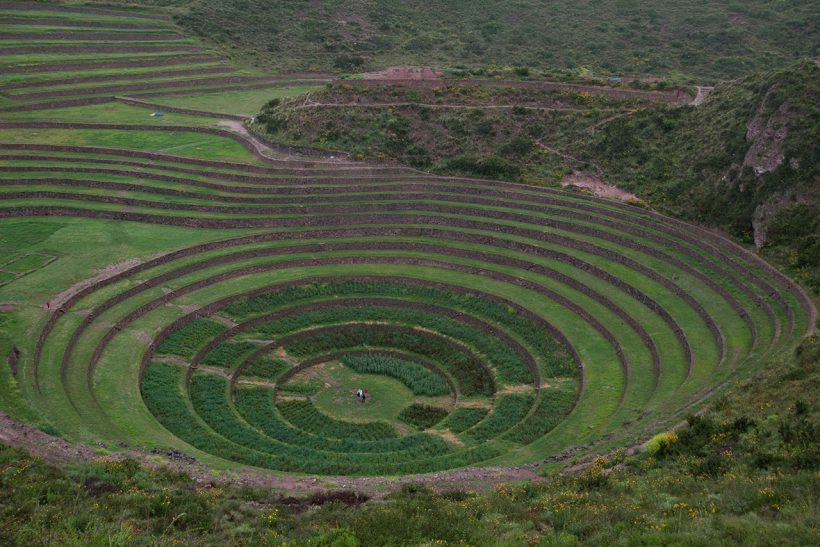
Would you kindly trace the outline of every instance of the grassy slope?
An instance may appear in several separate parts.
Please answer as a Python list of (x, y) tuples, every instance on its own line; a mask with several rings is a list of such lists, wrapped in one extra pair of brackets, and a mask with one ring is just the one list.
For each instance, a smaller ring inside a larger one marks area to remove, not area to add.
[[(0, 531), (0, 540), (6, 545), (24, 545), (46, 537), (48, 542), (120, 545), (146, 542), (317, 545), (465, 543), (475, 545), (524, 544), (563, 545), (611, 543), (616, 536), (624, 544), (761, 545), (797, 545), (815, 543), (820, 435), (815, 397), (820, 379), (820, 346), (816, 335), (762, 376), (734, 387), (711, 410), (674, 434), (655, 441), (637, 456), (614, 455), (597, 461), (578, 475), (553, 478), (539, 484), (499, 484), (485, 495), (450, 492), (436, 494), (420, 486), (409, 486), (381, 501), (353, 507), (313, 497), (316, 507), (305, 512), (284, 504), (280, 494), (257, 487), (195, 487), (186, 476), (166, 471), (149, 471), (132, 462), (90, 462), (58, 469), (13, 449), (0, 449), (0, 484), (6, 494), (0, 502), (0, 516), (6, 524)], [(604, 469), (622, 463), (608, 476)]]
[(345, 70), (417, 63), (450, 66), (522, 65), (537, 68), (562, 69), (584, 67), (609, 73), (649, 73), (666, 75), (676, 72), (711, 80), (737, 76), (759, 68), (773, 68), (798, 57), (816, 54), (816, 27), (809, 22), (818, 19), (817, 3), (799, 1), (776, 5), (760, 0), (737, 3), (706, 3), (690, 0), (673, 3), (651, 3), (632, 0), (534, 1), (453, 1), (433, 6), (424, 1), (367, 0), (353, 3), (341, 0), (276, 2), (201, 0), (183, 3), (176, 0), (142, 0), (146, 4), (172, 6), (182, 26), (258, 64), (285, 70), (339, 68)]
[[(447, 89), (437, 92), (380, 88), (341, 87), (311, 93), (311, 102), (340, 104), (419, 103), (434, 105), (319, 107), (303, 108), (304, 98), (269, 102), (257, 120), (274, 138), (295, 143), (349, 151), (370, 159), (386, 158), (444, 174), (460, 174), (555, 185), (566, 171), (573, 169), (604, 172), (608, 181), (636, 194), (655, 208), (679, 217), (719, 227), (747, 244), (758, 238), (767, 257), (774, 259), (816, 292), (820, 289), (820, 244), (818, 238), (817, 150), (811, 145), (820, 139), (820, 110), (817, 101), (820, 90), (820, 70), (810, 61), (720, 85), (701, 107), (688, 107), (644, 104), (566, 92), (536, 96), (526, 92), (486, 89)], [(781, 162), (769, 172), (756, 176), (754, 166), (772, 164), (768, 158), (780, 154)], [(557, 106), (565, 110), (537, 110), (523, 105)], [(442, 104), (477, 106), (473, 108), (441, 108)], [(539, 147), (539, 143), (570, 156), (562, 156)], [(785, 138), (774, 136), (785, 126)], [(480, 101), (496, 106), (480, 109)], [(518, 105), (514, 108), (495, 108), (499, 105)], [(757, 134), (748, 127), (762, 128)]]
[[(702, 106), (695, 108), (656, 107), (613, 121), (577, 152), (602, 166), (610, 181), (640, 195), (659, 209), (676, 216), (717, 226), (747, 242), (761, 238), (770, 245), (764, 251), (790, 268), (799, 280), (817, 292), (820, 288), (820, 243), (818, 239), (820, 204), (817, 186), (819, 158), (815, 144), (820, 138), (820, 70), (812, 63), (808, 62), (721, 85)], [(755, 174), (755, 166), (768, 169), (765, 173)], [(780, 155), (780, 163), (765, 160)]]

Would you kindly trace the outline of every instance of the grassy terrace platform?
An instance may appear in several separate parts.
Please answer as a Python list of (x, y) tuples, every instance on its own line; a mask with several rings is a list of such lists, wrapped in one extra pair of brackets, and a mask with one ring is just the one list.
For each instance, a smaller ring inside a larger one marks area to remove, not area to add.
[[(303, 92), (322, 79), (321, 75), (276, 76), (241, 73), (182, 34), (167, 19), (115, 12), (0, 5), (0, 49), (11, 53), (0, 76), (0, 226), (0, 292), (6, 341), (21, 352), (15, 377), (3, 371), (3, 406), (74, 441), (177, 448), (222, 469), (246, 465), (286, 472), (369, 475), (424, 472), (480, 464), (532, 464), (582, 444), (600, 450), (633, 443), (672, 424), (710, 398), (728, 380), (758, 372), (768, 357), (791, 348), (815, 324), (816, 310), (800, 288), (750, 252), (711, 232), (624, 203), (556, 190), (496, 181), (438, 177), (402, 167), (368, 164), (325, 153), (268, 146), (242, 129), (242, 118), (276, 96)], [(144, 35), (154, 49), (133, 53), (134, 34)], [(113, 97), (152, 94), (148, 105)], [(363, 404), (352, 395), (361, 386), (373, 393)], [(105, 45), (93, 50), (81, 44), (85, 38)]]

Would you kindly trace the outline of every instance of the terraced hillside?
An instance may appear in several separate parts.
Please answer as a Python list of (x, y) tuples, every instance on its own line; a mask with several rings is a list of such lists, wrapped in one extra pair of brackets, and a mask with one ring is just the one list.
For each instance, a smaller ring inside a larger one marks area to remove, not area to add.
[(221, 56), (210, 51), (196, 40), (182, 35), (168, 16), (137, 12), (73, 7), (35, 2), (0, 2), (0, 93), (4, 98), (0, 105), (2, 111), (40, 110), (48, 108), (106, 103), (119, 95), (141, 99), (154, 98), (168, 99), (183, 96), (255, 90), (271, 90), (298, 79), (305, 83), (322, 82), (326, 76), (315, 74), (273, 76), (237, 70)]
[[(221, 468), (248, 465), (280, 471), (348, 475), (413, 473), (487, 464), (514, 465), (543, 462), (569, 450), (599, 450), (631, 443), (671, 424), (715, 393), (726, 380), (758, 372), (771, 356), (792, 347), (816, 322), (816, 310), (801, 289), (759, 258), (718, 235), (641, 208), (579, 194), (498, 181), (439, 177), (399, 167), (367, 164), (310, 150), (278, 147), (250, 135), (239, 115), (225, 116), (201, 107), (161, 107), (112, 98), (113, 87), (127, 87), (129, 94), (229, 89), (234, 82), (155, 72), (144, 85), (102, 63), (136, 62), (127, 46), (110, 45), (115, 34), (145, 33), (152, 59), (204, 54), (165, 20), (104, 10), (79, 11), (5, 2), (2, 20), (24, 21), (5, 53), (24, 47), (25, 58), (3, 57), (20, 72), (2, 72), (9, 82), (51, 83), (1, 91), (13, 105), (0, 114), (0, 294), (6, 351), (13, 366), (1, 374), (5, 407), (74, 441), (116, 446), (174, 447)], [(105, 44), (58, 48), (54, 36), (69, 36), (70, 21), (105, 27)], [(79, 54), (95, 54), (86, 71), (67, 77), (56, 69)], [(29, 27), (40, 27), (41, 42), (28, 44)], [(370, 398), (362, 404), (352, 392), (367, 387)], [(272, 86), (276, 79), (267, 79), (235, 84)], [(154, 109), (164, 111), (161, 122), (146, 116)], [(204, 66), (225, 66), (211, 56)]]

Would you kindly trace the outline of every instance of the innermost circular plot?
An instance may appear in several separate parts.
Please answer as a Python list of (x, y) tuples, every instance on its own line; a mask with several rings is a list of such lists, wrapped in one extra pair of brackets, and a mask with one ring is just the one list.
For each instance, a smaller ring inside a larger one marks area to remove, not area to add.
[[(318, 410), (336, 419), (360, 422), (380, 421), (397, 422), (400, 412), (415, 401), (415, 395), (410, 389), (397, 379), (381, 374), (358, 373), (338, 361), (332, 361), (311, 367), (295, 375), (289, 380), (288, 384), (314, 384), (318, 386), (314, 395), (310, 396)], [(368, 390), (368, 397), (363, 402), (356, 397), (355, 392), (359, 388)], [(280, 391), (278, 398), (287, 397), (287, 384)]]
[[(176, 320), (156, 337), (152, 351), (146, 354), (141, 390), (148, 409), (175, 435), (209, 453), (241, 463), (287, 471), (332, 474), (387, 474), (425, 472), (470, 465), (500, 457), (513, 446), (525, 447), (548, 434), (573, 407), (579, 385), (578, 370), (568, 349), (550, 335), (550, 324), (521, 304), (481, 290), (410, 277), (370, 276), (316, 277), (268, 286), (229, 296)], [(364, 403), (355, 397), (358, 388), (369, 391)]]

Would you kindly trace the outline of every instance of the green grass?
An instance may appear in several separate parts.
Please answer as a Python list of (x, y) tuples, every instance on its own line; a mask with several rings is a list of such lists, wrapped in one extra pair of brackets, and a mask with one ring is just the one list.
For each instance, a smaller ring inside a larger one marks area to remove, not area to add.
[[(186, 157), (207, 157), (220, 160), (240, 160), (253, 163), (253, 159), (251, 154), (237, 142), (226, 138), (204, 134), (184, 132), (142, 131), (102, 129), (0, 129), (0, 141), (9, 143), (46, 142), (53, 144), (84, 146), (97, 146), (145, 150), (166, 153)], [(147, 118), (140, 124), (149, 124), (151, 119)]]
[[(207, 125), (214, 126), (218, 125), (218, 120), (170, 112), (165, 112), (160, 108), (143, 108), (115, 102), (101, 105), (93, 105), (53, 109), (48, 109), (48, 118), (53, 121), (64, 122), (99, 123), (126, 124), (176, 125), (186, 126), (197, 125)], [(3, 113), (3, 119), (42, 119), (44, 111), (34, 110), (15, 112)], [(164, 115), (160, 118), (153, 117), (149, 115), (158, 111)]]
[(4, 264), (0, 267), (3, 271), (13, 273), (25, 273), (39, 268), (53, 261), (56, 257), (46, 255), (34, 254), (31, 254), (16, 258), (11, 261)]
[(319, 88), (319, 86), (311, 85), (295, 85), (284, 87), (274, 87), (267, 89), (260, 89), (233, 91), (226, 91), (219, 93), (196, 94), (159, 97), (151, 97), (148, 101), (171, 106), (224, 113), (251, 116), (255, 115), (265, 103), (274, 98), (278, 98), (296, 96)]
[[(414, 400), (414, 394), (400, 381), (382, 374), (361, 372), (336, 362), (331, 362), (320, 367), (318, 377), (321, 388), (312, 399), (317, 409), (339, 419), (363, 423), (381, 421), (394, 422), (402, 409)], [(360, 388), (368, 390), (368, 397), (363, 403), (355, 397), (355, 391)]]

